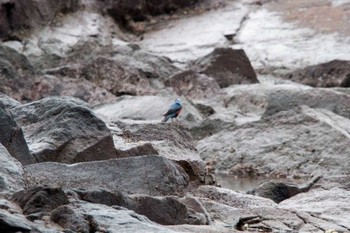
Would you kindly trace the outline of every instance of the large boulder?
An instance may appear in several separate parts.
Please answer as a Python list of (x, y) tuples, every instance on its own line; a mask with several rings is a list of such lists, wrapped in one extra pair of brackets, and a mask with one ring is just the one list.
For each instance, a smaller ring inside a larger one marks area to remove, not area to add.
[(2, 0), (0, 3), (0, 39), (15, 39), (20, 40), (20, 38), (26, 34), (26, 30), (30, 29), (34, 29), (39, 26), (43, 26), (53, 22), (58, 18), (60, 14), (64, 13), (63, 14), (76, 11), (79, 6), (79, 0), (67, 0), (69, 1), (62, 0), (56, 1), (38, 0), (40, 1), (32, 0), (24, 1), (6, 0)]
[(17, 125), (17, 124), (11, 115), (11, 113), (6, 111), (0, 99), (0, 129), (1, 133), (0, 138), (0, 143), (5, 146), (7, 150), (12, 156), (18, 160), (24, 165), (30, 164), (35, 162), (35, 159), (30, 153), (25, 139), (21, 127)]
[(217, 82), (221, 88), (227, 87), (231, 85), (238, 84), (244, 84), (259, 83), (255, 72), (245, 52), (241, 49), (235, 50), (231, 48), (216, 48), (213, 52), (203, 57), (198, 59), (194, 62), (192, 66), (197, 72), (202, 73), (214, 78)]
[(0, 143), (0, 194), (4, 192), (15, 192), (24, 188), (25, 184), (24, 185), (23, 174), (23, 169), (21, 165), (16, 159), (12, 157), (4, 146)]
[(49, 162), (30, 165), (25, 167), (26, 177), (29, 188), (39, 184), (44, 185), (59, 186), (65, 188), (83, 188), (87, 189), (92, 187), (104, 189), (111, 191), (121, 191), (126, 193), (156, 195), (174, 195), (183, 192), (188, 185), (189, 177), (181, 167), (175, 163), (160, 156), (142, 156), (137, 157), (118, 159), (113, 159), (105, 161), (97, 161), (81, 163), (70, 165)]
[(335, 114), (325, 109), (313, 109), (306, 106), (302, 106), (291, 110), (280, 112), (256, 122), (243, 125), (230, 130), (220, 132), (199, 142), (197, 147), (202, 158), (208, 162), (216, 163), (216, 169), (238, 175), (253, 175), (268, 174), (277, 176), (282, 175), (294, 175), (298, 176), (307, 175), (311, 175), (317, 172), (330, 175), (336, 175), (349, 174), (349, 163), (346, 155), (350, 148), (350, 134), (350, 120)]
[(72, 98), (49, 97), (38, 101), (16, 107), (12, 109), (16, 122), (22, 127), (31, 152), (38, 162), (53, 161), (67, 163), (72, 163), (85, 161), (109, 159), (115, 157), (115, 151), (111, 133), (103, 121), (96, 117), (86, 104), (79, 100)]
[(338, 60), (332, 60), (332, 61), (313, 66), (309, 66), (302, 69), (297, 70), (285, 75), (285, 77), (295, 82), (301, 83), (307, 85), (315, 87), (350, 87), (350, 61)]

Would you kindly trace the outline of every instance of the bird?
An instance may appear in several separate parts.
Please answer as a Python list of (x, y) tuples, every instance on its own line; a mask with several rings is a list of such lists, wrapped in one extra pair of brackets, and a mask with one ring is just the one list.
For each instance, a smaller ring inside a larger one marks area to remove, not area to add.
[(164, 114), (163, 113), (164, 119), (163, 118), (162, 122), (166, 122), (170, 119), (174, 119), (173, 118), (177, 119), (177, 118), (180, 113), (182, 109), (181, 99), (176, 99), (174, 103), (170, 106), (168, 111)]

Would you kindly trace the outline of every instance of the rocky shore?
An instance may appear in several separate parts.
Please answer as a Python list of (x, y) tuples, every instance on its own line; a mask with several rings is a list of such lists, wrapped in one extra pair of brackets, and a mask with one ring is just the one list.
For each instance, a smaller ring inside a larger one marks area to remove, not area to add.
[[(350, 232), (350, 93), (348, 89), (350, 81), (350, 48), (343, 20), (339, 25), (327, 24), (327, 31), (314, 21), (305, 22), (310, 16), (303, 18), (302, 10), (317, 17), (315, 8), (324, 10), (330, 19), (345, 19), (350, 13), (350, 1), (287, 1), (224, 0), (110, 1), (86, 0), (56, 1), (26, 1), (2, 0), (0, 4), (0, 159), (0, 232), (56, 233), (85, 232), (196, 232), (201, 233), (248, 232)], [(222, 188), (215, 178), (215, 173), (224, 173), (232, 176), (232, 183), (246, 177), (269, 180), (247, 191)], [(176, 98), (181, 98), (183, 106), (179, 121), (161, 123), (162, 115)], [(317, 51), (320, 56), (311, 55), (311, 49), (323, 44), (327, 51)], [(310, 41), (316, 43), (308, 51)], [(278, 181), (280, 177), (291, 182)], [(263, 26), (262, 18), (268, 25)]]

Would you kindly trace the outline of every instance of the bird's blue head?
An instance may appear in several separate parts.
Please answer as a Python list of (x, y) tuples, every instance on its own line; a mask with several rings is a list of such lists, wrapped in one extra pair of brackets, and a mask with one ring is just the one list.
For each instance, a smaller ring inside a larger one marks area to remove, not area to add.
[(180, 104), (181, 106), (181, 100), (180, 99), (176, 99), (175, 102), (176, 103)]

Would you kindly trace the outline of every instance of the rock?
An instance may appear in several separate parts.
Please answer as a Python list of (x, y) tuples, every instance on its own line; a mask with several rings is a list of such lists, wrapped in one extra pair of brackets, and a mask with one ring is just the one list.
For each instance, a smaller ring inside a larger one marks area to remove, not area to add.
[(50, 75), (42, 75), (34, 77), (34, 84), (30, 87), (30, 91), (26, 91), (27, 93), (26, 97), (30, 100), (39, 100), (47, 97), (54, 96), (70, 96), (82, 100), (86, 102), (90, 105), (95, 105), (103, 103), (107, 103), (113, 101), (116, 97), (111, 93), (105, 89), (97, 86), (95, 84), (84, 79), (77, 79), (66, 77), (60, 77), (60, 78)]
[(345, 94), (338, 92), (330, 90), (318, 89), (305, 90), (301, 89), (295, 89), (293, 90), (277, 90), (270, 93), (267, 98), (268, 104), (266, 111), (264, 114), (266, 116), (274, 114), (281, 111), (286, 111), (301, 105), (305, 105), (314, 108), (319, 108), (326, 109), (346, 118), (350, 118), (350, 95)]
[(23, 171), (23, 169), (20, 163), (16, 159), (12, 157), (4, 146), (0, 143), (0, 194), (4, 193), (5, 192), (15, 192), (24, 188)]
[(35, 159), (30, 153), (25, 139), (21, 127), (19, 127), (11, 115), (11, 113), (6, 111), (0, 101), (0, 131), (2, 132), (0, 136), (0, 143), (5, 146), (7, 150), (12, 156), (18, 160), (24, 165), (35, 163)]
[(122, 64), (110, 58), (98, 57), (92, 61), (85, 66), (82, 71), (82, 76), (87, 80), (94, 83), (98, 86), (106, 89), (113, 94), (117, 96), (128, 94), (129, 95), (141, 95), (154, 94), (155, 90), (151, 86), (150, 81), (148, 80), (146, 75), (135, 69), (130, 69)]
[[(153, 197), (146, 195), (133, 195), (127, 196), (118, 191), (113, 193), (103, 190), (91, 190), (73, 189), (74, 192), (78, 193), (80, 199), (88, 202), (112, 206), (117, 205), (134, 211), (139, 214), (143, 215), (153, 221), (163, 225), (193, 224), (208, 224), (208, 220), (203, 212), (205, 211), (204, 208), (200, 209), (199, 207), (195, 208), (190, 208), (196, 205), (200, 206), (200, 203), (193, 198), (191, 203), (188, 198), (183, 200), (174, 197)], [(186, 201), (192, 204), (185, 205)]]
[(193, 63), (193, 67), (197, 72), (202, 73), (206, 75), (215, 79), (221, 88), (224, 88), (236, 84), (245, 84), (258, 83), (257, 77), (255, 72), (248, 58), (245, 53), (243, 49), (235, 50), (231, 49), (233, 48), (216, 48), (213, 52), (203, 57), (198, 59)]
[(4, 109), (10, 109), (17, 106), (21, 105), (21, 103), (14, 99), (0, 92), (0, 105), (2, 104), (4, 107)]
[(152, 197), (144, 195), (132, 195), (131, 198), (133, 202), (131, 206), (125, 208), (133, 210), (137, 213), (144, 215), (153, 221), (163, 225), (174, 225), (185, 224), (200, 225), (204, 225), (208, 224), (205, 214), (198, 213), (193, 210), (188, 208), (183, 204), (173, 197)]
[(118, 209), (98, 204), (94, 204), (80, 201), (81, 202), (75, 202), (65, 206), (62, 206), (53, 211), (50, 219), (58, 224), (66, 230), (70, 230), (74, 232), (148, 232), (176, 233), (174, 231), (167, 229), (163, 226), (154, 223), (145, 217), (132, 211), (118, 208)]
[(36, 72), (34, 68), (25, 56), (17, 52), (17, 51), (6, 46), (0, 45), (0, 68), (1, 66), (0, 75), (0, 83), (1, 81), (0, 92), (10, 96), (18, 100), (25, 100), (27, 99), (25, 91), (32, 85), (32, 78)]
[[(121, 120), (122, 119), (128, 119), (140, 121), (145, 121), (143, 120), (161, 122), (163, 114), (167, 111), (169, 106), (174, 102), (177, 97), (147, 96), (122, 96), (124, 97), (119, 97), (115, 103), (103, 105), (95, 108), (94, 112), (103, 119), (108, 122)], [(188, 126), (192, 126), (203, 120), (202, 116), (195, 107), (190, 104), (186, 99), (181, 99), (183, 108), (178, 118), (180, 122)]]
[(75, 0), (63, 1), (64, 0), (56, 1), (47, 1), (43, 0), (37, 1), (31, 0), (20, 2), (13, 0), (6, 0), (1, 2), (0, 9), (0, 39), (4, 40), (13, 39), (21, 40), (20, 38), (26, 34), (26, 30), (34, 29), (38, 27), (53, 23), (57, 18), (59, 14), (64, 14), (76, 11), (79, 6), (79, 1)]
[(350, 87), (350, 61), (338, 60), (334, 60), (324, 63), (318, 64), (320, 65), (309, 66), (302, 69), (297, 70), (285, 75), (285, 77), (295, 82), (301, 83), (307, 85), (315, 87)]
[(198, 74), (193, 71), (189, 70), (190, 71), (185, 71), (177, 74), (170, 78), (165, 81), (166, 86), (174, 88), (175, 92), (180, 96), (184, 96), (189, 99), (193, 100), (194, 99), (203, 99), (215, 96), (219, 94), (220, 88), (218, 84), (214, 79), (203, 74)]
[(291, 183), (275, 182), (265, 182), (261, 184), (256, 188), (247, 192), (249, 194), (251, 194), (270, 199), (277, 203), (279, 203), (284, 200), (303, 192), (308, 192), (316, 182), (320, 179), (321, 179), (321, 176), (318, 176), (314, 178), (309, 182), (299, 186), (295, 184)]
[(221, 131), (232, 127), (235, 125), (233, 123), (225, 122), (220, 119), (209, 119), (207, 118), (197, 126), (192, 127), (190, 130), (191, 135), (194, 139), (199, 140), (208, 137)]
[(143, 21), (147, 19), (150, 15), (152, 16), (162, 14), (167, 14), (171, 12), (175, 11), (181, 8), (190, 6), (199, 1), (197, 0), (192, 0), (188, 1), (180, 0), (167, 0), (163, 1), (159, 0), (149, 0), (145, 1), (135, 0), (130, 1), (109, 1), (107, 5), (104, 4), (105, 8), (110, 16), (114, 18), (115, 20), (127, 29), (132, 30), (131, 25), (132, 21)]
[(25, 215), (29, 215), (38, 213), (42, 212), (42, 213), (46, 214), (50, 212), (58, 207), (62, 205), (68, 204), (68, 199), (66, 195), (61, 188), (56, 188), (42, 187), (38, 186), (40, 187), (35, 187), (28, 190), (23, 190), (13, 194), (12, 199), (14, 201), (22, 208)]
[[(310, 213), (311, 216), (305, 218), (306, 222), (307, 221), (318, 219), (319, 223), (315, 226), (319, 225), (321, 229), (327, 230), (328, 229), (334, 229), (341, 232), (346, 230), (350, 228), (350, 224), (348, 220), (348, 215), (350, 207), (349, 204), (349, 191), (339, 188), (333, 188), (329, 190), (315, 189), (309, 192), (300, 194), (282, 202), (279, 205), (281, 209), (291, 210), (299, 212), (305, 212)], [(328, 226), (325, 226), (324, 222), (328, 222)], [(331, 226), (330, 223), (334, 223)]]
[(240, 167), (243, 169), (249, 167), (249, 174), (245, 174), (244, 169), (242, 175), (255, 175), (268, 174), (272, 176), (283, 176), (292, 175), (301, 176), (305, 175), (310, 176), (315, 172), (330, 175), (337, 175), (348, 174), (348, 162), (344, 155), (349, 149), (349, 127), (350, 123), (349, 119), (342, 117), (324, 109), (312, 109), (306, 106), (302, 106), (292, 110), (280, 112), (256, 122), (243, 125), (227, 131), (223, 131), (203, 140), (199, 141), (197, 147), (202, 159), (210, 163), (216, 164), (216, 170), (230, 172), (240, 175), (237, 171)]
[(273, 207), (277, 205), (273, 201), (263, 198), (253, 196), (246, 194), (236, 192), (228, 189), (211, 186), (207, 185), (203, 185), (191, 191), (191, 194), (195, 197), (202, 198), (200, 199), (206, 198), (219, 203), (237, 208), (244, 209), (248, 209), (260, 207)]
[(6, 211), (2, 210), (0, 210), (0, 228), (1, 232), (17, 232), (30, 233), (32, 229), (32, 228), (29, 222), (23, 216), (19, 216), (11, 214)]
[(66, 163), (72, 163), (85, 161), (109, 159), (115, 157), (115, 151), (111, 134), (104, 122), (95, 116), (85, 103), (76, 99), (67, 97), (63, 98), (57, 97), (50, 97), (38, 101), (16, 107), (12, 109), (16, 121), (22, 127), (31, 152), (38, 162), (50, 161), (54, 161)]
[(97, 161), (81, 163), (70, 165), (49, 162), (30, 165), (25, 167), (26, 177), (29, 188), (39, 184), (43, 185), (58, 186), (64, 188), (83, 188), (87, 189), (91, 187), (105, 189), (113, 192), (118, 191), (136, 194), (161, 195), (174, 195), (183, 192), (188, 185), (189, 177), (179, 165), (162, 157), (156, 156), (142, 156), (122, 159), (113, 159), (105, 161)]

